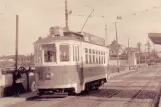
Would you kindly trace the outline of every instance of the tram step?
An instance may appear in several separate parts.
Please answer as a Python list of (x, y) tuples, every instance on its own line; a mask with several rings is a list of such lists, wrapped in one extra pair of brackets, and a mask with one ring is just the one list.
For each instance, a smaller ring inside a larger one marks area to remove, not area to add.
[(38, 97), (64, 97), (68, 96), (68, 93), (63, 92), (65, 93), (60, 93), (56, 92), (52, 94), (44, 94)]

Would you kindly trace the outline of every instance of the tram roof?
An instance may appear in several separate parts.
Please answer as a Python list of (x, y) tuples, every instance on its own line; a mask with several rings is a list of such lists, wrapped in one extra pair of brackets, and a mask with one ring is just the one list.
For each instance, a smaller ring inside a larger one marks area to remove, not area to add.
[(78, 37), (66, 36), (55, 36), (57, 37), (52, 36), (48, 36), (44, 38), (40, 38), (33, 44), (39, 43), (37, 44), (41, 44), (53, 42), (57, 40), (73, 40), (82, 41), (82, 39)]
[(69, 32), (64, 32), (64, 36), (58, 36), (50, 35), (46, 37), (43, 38), (39, 37), (39, 39), (35, 42), (33, 43), (36, 44), (36, 43), (41, 44), (53, 42), (56, 40), (72, 40), (83, 41), (98, 45), (104, 46), (104, 39), (90, 34), (85, 32), (79, 33), (81, 32), (77, 32), (67, 31)]
[(148, 35), (150, 39), (154, 44), (158, 44), (161, 45), (161, 33), (149, 33)]

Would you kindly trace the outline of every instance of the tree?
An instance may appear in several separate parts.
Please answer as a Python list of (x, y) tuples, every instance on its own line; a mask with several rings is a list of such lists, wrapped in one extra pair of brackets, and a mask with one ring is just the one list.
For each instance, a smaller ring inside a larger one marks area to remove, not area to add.
[(147, 44), (144, 45), (147, 46), (148, 51), (148, 55), (150, 53), (151, 45), (149, 40), (148, 39)]
[(141, 47), (141, 43), (139, 42), (138, 41), (137, 46), (139, 53), (139, 66), (140, 64), (140, 57)]
[(141, 52), (141, 45), (143, 45), (139, 42), (138, 41), (137, 46), (139, 53)]

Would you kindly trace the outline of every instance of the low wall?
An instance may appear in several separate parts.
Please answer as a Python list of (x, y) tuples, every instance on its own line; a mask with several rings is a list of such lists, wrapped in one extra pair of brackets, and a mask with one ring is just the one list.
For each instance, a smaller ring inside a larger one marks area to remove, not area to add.
[[(126, 60), (119, 60), (118, 62), (120, 66), (128, 65), (127, 64), (128, 61)], [(109, 60), (109, 65), (115, 66), (114, 65), (116, 66), (117, 64), (117, 60)]]
[(116, 66), (110, 66), (109, 68), (109, 72), (112, 73), (124, 71), (126, 67), (124, 66), (119, 66), (119, 68)]
[[(13, 80), (12, 76), (14, 76), (10, 73), (6, 73), (8, 74), (4, 74), (0, 76), (0, 97), (12, 96), (14, 93), (12, 85)], [(27, 78), (26, 73), (22, 73), (21, 75), (23, 79), (24, 77), (25, 81), (23, 83), (23, 89), (21, 93), (25, 93), (23, 92), (27, 91)], [(29, 87), (30, 89), (32, 82), (36, 79), (34, 77), (34, 73), (30, 72), (29, 75)]]

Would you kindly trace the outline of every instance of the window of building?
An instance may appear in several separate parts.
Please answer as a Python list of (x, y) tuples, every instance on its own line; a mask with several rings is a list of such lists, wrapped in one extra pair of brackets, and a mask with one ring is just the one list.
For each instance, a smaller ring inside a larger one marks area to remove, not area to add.
[(60, 62), (70, 61), (69, 60), (69, 45), (61, 45), (59, 46), (60, 56)]

